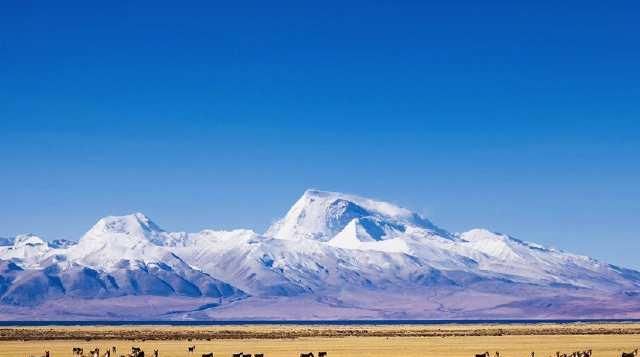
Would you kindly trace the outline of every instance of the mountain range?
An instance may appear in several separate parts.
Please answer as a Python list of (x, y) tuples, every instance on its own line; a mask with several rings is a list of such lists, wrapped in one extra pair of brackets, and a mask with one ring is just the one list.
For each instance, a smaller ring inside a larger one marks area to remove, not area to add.
[(204, 320), (463, 319), (525, 319), (640, 318), (640, 272), (616, 266), (587, 257), (549, 248), (483, 229), (475, 229), (462, 233), (451, 233), (417, 213), (390, 203), (341, 193), (307, 190), (283, 217), (262, 234), (243, 229), (229, 231), (205, 230), (195, 233), (167, 232), (142, 213), (102, 218), (77, 241), (65, 240), (48, 241), (32, 234), (0, 239), (0, 320)]

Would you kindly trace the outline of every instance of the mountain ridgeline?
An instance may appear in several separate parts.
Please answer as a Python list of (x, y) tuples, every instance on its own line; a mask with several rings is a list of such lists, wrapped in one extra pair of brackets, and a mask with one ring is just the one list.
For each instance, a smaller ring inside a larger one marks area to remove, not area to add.
[(450, 233), (419, 214), (389, 203), (340, 193), (307, 190), (285, 215), (262, 235), (249, 230), (218, 231), (208, 229), (197, 233), (167, 232), (141, 213), (101, 218), (78, 242), (65, 240), (47, 241), (32, 234), (0, 239), (0, 320), (56, 319), (61, 320), (137, 319), (206, 320), (220, 319), (265, 320), (360, 319), (405, 319), (640, 318), (640, 273), (586, 257), (548, 248), (482, 229), (476, 229), (459, 234)]

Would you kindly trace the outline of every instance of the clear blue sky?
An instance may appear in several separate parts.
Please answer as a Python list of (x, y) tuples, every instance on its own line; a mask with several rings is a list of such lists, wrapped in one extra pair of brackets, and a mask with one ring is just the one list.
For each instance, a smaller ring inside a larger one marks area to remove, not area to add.
[(0, 237), (31, 231), (49, 238), (77, 238), (101, 216), (142, 211), (168, 230), (246, 227), (261, 231), (285, 212), (306, 187), (354, 193), (389, 200), (421, 212), (452, 232), (481, 226), (533, 241), (640, 269), (639, 213), (640, 209), (640, 4), (636, 1), (348, 1), (278, 1), (188, 2), (104, 2), (36, 2), (19, 0), (0, 3)]

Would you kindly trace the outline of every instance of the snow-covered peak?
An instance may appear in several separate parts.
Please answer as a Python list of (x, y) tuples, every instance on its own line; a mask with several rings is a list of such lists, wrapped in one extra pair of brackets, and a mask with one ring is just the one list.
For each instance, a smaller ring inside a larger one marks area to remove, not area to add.
[(47, 256), (52, 250), (46, 241), (40, 237), (34, 234), (21, 234), (10, 240), (11, 245), (0, 246), (0, 260), (10, 260), (17, 259), (20, 263), (21, 266), (30, 267), (37, 266), (39, 262), (47, 257)]
[(88, 240), (117, 239), (132, 242), (136, 242), (140, 240), (146, 240), (157, 245), (163, 245), (166, 236), (165, 232), (145, 215), (141, 213), (134, 213), (129, 215), (119, 216), (108, 216), (101, 219), (84, 235), (81, 241)]
[(512, 245), (512, 243), (519, 243), (519, 242), (503, 234), (497, 233), (484, 229), (473, 229), (459, 235), (464, 242), (467, 242), (467, 246), (485, 254), (490, 257), (504, 261), (518, 261), (522, 259)]
[(409, 210), (390, 203), (342, 193), (314, 190), (307, 190), (290, 209), (284, 218), (277, 222), (268, 229), (266, 235), (277, 238), (293, 240), (307, 238), (322, 241), (328, 241), (341, 231), (354, 219), (358, 219), (371, 237), (376, 240), (381, 240), (391, 232), (403, 232), (409, 227), (416, 227), (433, 230), (439, 229), (428, 220)]
[(90, 232), (101, 233), (106, 232), (118, 234), (135, 235), (144, 235), (149, 232), (158, 231), (163, 231), (145, 215), (140, 212), (122, 216), (108, 216), (101, 219), (93, 226)]
[(147, 217), (139, 212), (129, 215), (104, 217), (97, 222), (78, 242), (60, 239), (49, 242), (34, 234), (24, 234), (2, 241), (0, 247), (0, 260), (17, 260), (21, 267), (35, 268), (44, 266), (59, 258), (69, 262), (82, 263), (96, 267), (109, 267), (124, 259), (148, 261), (152, 258), (159, 262), (166, 253), (159, 247), (166, 239), (168, 235)]
[(487, 229), (481, 228), (477, 228), (461, 233), (460, 237), (467, 241), (471, 241), (469, 242), (475, 241), (491, 239), (503, 239), (507, 237), (506, 235), (499, 233), (493, 232)]
[(485, 229), (474, 229), (459, 235), (461, 241), (457, 249), (465, 253), (478, 262), (482, 269), (538, 280), (547, 280), (579, 286), (583, 284), (576, 281), (582, 278), (576, 278), (581, 274), (576, 274), (574, 270), (583, 269), (591, 274), (595, 271), (601, 271), (604, 264), (588, 257), (547, 248), (541, 245), (520, 240), (504, 234), (492, 232)]
[(41, 246), (48, 246), (45, 240), (38, 236), (34, 234), (28, 233), (30, 234), (25, 234), (19, 235), (15, 237), (13, 245), (15, 248), (28, 246), (32, 247)]
[(537, 251), (556, 252), (552, 249), (550, 249), (538, 244), (522, 241), (513, 237), (501, 233), (493, 232), (489, 230), (480, 228), (476, 228), (463, 233), (459, 235), (459, 238), (474, 245), (478, 249), (490, 255), (495, 255), (496, 251), (507, 247), (537, 250)]
[(75, 260), (89, 266), (96, 267), (102, 266), (108, 268), (117, 267), (122, 260), (148, 262), (162, 261), (167, 254), (163, 247), (165, 243), (169, 238), (169, 234), (163, 230), (141, 212), (122, 216), (109, 216), (101, 219), (80, 239), (78, 243), (68, 248), (68, 253), (71, 260)]
[(325, 200), (332, 201), (340, 199), (354, 203), (370, 211), (375, 212), (388, 217), (407, 218), (414, 218), (415, 213), (409, 210), (384, 201), (379, 201), (354, 195), (337, 192), (326, 191), (322, 191), (314, 189), (308, 189), (303, 194), (299, 201), (306, 200)]
[(400, 237), (384, 240), (377, 239), (371, 235), (367, 227), (362, 224), (363, 222), (358, 219), (354, 219), (346, 225), (346, 227), (327, 243), (328, 245), (339, 248), (348, 249), (368, 250), (384, 252), (407, 253), (409, 249), (405, 240)]

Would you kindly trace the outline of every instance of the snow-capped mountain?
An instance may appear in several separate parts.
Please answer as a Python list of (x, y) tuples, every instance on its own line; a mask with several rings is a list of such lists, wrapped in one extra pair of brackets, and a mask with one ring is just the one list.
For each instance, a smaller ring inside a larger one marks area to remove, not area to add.
[[(163, 247), (159, 236), (166, 234), (143, 215), (137, 213), (132, 215), (117, 217), (106, 217), (98, 221), (76, 244), (55, 242), (51, 244), (34, 235), (25, 235), (16, 237), (12, 246), (0, 247), (0, 259), (8, 264), (0, 286), (1, 302), (7, 305), (32, 308), (48, 301), (71, 299), (113, 299), (129, 296), (139, 297), (137, 304), (144, 302), (148, 296), (158, 297), (191, 298), (196, 305), (203, 301), (241, 298), (245, 296), (243, 292), (191, 266)], [(109, 315), (120, 316), (117, 311), (108, 311)]]
[(307, 190), (283, 217), (262, 234), (247, 230), (222, 231), (206, 230), (197, 233), (167, 232), (141, 213), (101, 218), (76, 244), (70, 241), (48, 242), (34, 235), (24, 235), (0, 241), (0, 316), (6, 319), (46, 317), (81, 319), (109, 318), (224, 319), (334, 319), (515, 318), (640, 317), (640, 272), (611, 265), (586, 257), (555, 250), (482, 229), (456, 234), (448, 232), (416, 213), (389, 203), (340, 193)]
[(7, 244), (0, 247), (0, 255), (3, 259), (16, 260), (20, 262), (22, 266), (29, 267), (36, 266), (38, 262), (49, 254), (53, 250), (46, 241), (34, 234), (23, 234), (7, 240)]

